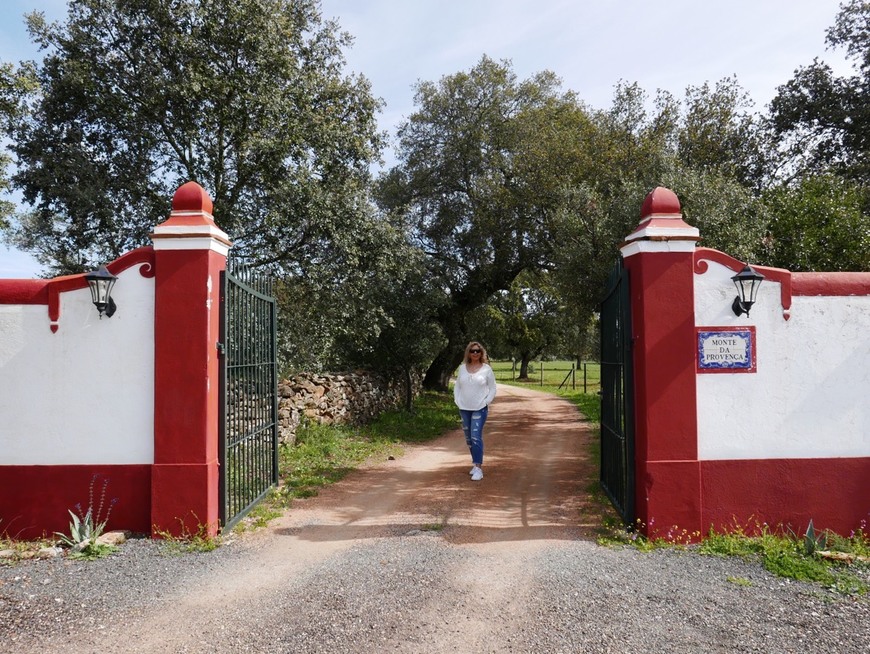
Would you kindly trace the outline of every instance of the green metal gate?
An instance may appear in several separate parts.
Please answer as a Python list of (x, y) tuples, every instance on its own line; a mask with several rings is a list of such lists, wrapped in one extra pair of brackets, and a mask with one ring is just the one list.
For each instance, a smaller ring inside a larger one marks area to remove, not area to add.
[(219, 457), (220, 522), (224, 531), (233, 527), (278, 481), (278, 398), (277, 389), (276, 300), (272, 295), (271, 280), (257, 275), (242, 265), (230, 260), (226, 271), (221, 274), (220, 366)]
[(600, 432), (601, 436), (601, 460), (600, 481), (603, 489), (627, 525), (632, 525), (635, 519), (634, 424), (631, 324), (628, 271), (623, 268), (623, 262), (621, 258), (610, 275), (607, 292), (601, 304), (600, 324), (601, 332), (601, 386), (602, 398)]

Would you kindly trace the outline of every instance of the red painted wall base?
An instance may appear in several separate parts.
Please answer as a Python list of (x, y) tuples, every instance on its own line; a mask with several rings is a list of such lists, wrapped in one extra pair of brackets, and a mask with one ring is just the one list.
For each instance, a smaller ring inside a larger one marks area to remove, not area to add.
[(152, 519), (151, 532), (153, 537), (160, 537), (164, 532), (177, 538), (198, 535), (214, 536), (219, 531), (218, 474), (218, 464), (215, 460), (209, 463), (195, 464), (155, 464), (152, 468), (152, 486), (151, 511)]
[(870, 524), (870, 457), (855, 458), (701, 461), (701, 470), (703, 503), (702, 522), (707, 531), (711, 525), (718, 530), (733, 529), (735, 523), (743, 527), (766, 524), (773, 529), (780, 525), (802, 535), (811, 519), (816, 530), (825, 529), (847, 536), (864, 521)]
[(127, 530), (137, 533), (150, 533), (151, 465), (53, 465), (49, 466), (0, 466), (0, 536), (24, 540), (53, 536), (54, 532), (69, 533), (70, 510), (77, 511), (76, 504), (80, 505), (83, 513), (88, 510), (89, 490), (93, 482), (93, 510), (97, 511), (104, 480), (108, 480), (105, 491), (104, 510), (100, 520), (114, 500), (106, 530)]
[(683, 542), (687, 540), (696, 541), (699, 537), (702, 525), (701, 472), (699, 461), (655, 461), (646, 463), (637, 473), (637, 485), (636, 504), (640, 531), (651, 537), (660, 537)]
[(766, 527), (772, 531), (791, 531), (802, 536), (811, 519), (816, 530), (827, 529), (845, 536), (863, 525), (865, 532), (870, 524), (870, 458), (856, 458), (698, 461), (657, 461), (638, 466), (636, 497), (639, 528), (646, 536), (682, 542), (696, 542), (706, 536), (711, 528), (720, 533), (740, 530), (753, 534)]

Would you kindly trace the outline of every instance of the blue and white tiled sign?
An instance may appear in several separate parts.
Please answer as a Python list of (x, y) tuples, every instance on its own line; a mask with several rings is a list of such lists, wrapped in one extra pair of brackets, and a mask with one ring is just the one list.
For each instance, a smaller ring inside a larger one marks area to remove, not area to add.
[(756, 372), (755, 339), (755, 327), (697, 327), (697, 373), (715, 372)]

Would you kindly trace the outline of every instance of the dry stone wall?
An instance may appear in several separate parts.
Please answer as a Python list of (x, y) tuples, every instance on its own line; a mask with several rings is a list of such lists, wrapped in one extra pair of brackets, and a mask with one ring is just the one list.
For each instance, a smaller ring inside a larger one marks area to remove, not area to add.
[[(359, 371), (335, 374), (300, 373), (280, 382), (278, 387), (279, 403), (279, 436), (282, 443), (291, 444), (295, 442), (296, 430), (303, 419), (324, 424), (364, 424), (374, 419), (382, 412), (403, 406), (405, 399), (405, 382), (401, 375), (390, 377)], [(416, 373), (412, 378), (412, 391), (416, 397), (421, 388), (422, 376)]]

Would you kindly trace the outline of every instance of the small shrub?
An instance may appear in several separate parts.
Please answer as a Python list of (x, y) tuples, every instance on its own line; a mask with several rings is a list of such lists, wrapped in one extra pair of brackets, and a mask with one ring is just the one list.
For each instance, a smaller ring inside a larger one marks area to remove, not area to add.
[(734, 556), (748, 558), (763, 552), (762, 540), (748, 537), (741, 529), (719, 533), (711, 528), (707, 535), (699, 546), (699, 551), (704, 554), (723, 557)]
[(840, 551), (849, 552), (864, 558), (870, 557), (870, 531), (868, 531), (868, 522), (866, 517), (860, 521), (858, 528), (852, 531), (848, 539), (841, 539), (837, 540), (835, 545)]
[(177, 555), (195, 552), (209, 552), (218, 548), (222, 542), (220, 536), (211, 536), (208, 524), (197, 523), (197, 532), (192, 533), (188, 530), (183, 520), (178, 518), (181, 529), (181, 533), (178, 537), (165, 530), (160, 530), (155, 527), (154, 532), (162, 539), (161, 548), (162, 552), (169, 555)]
[(280, 495), (277, 489), (273, 488), (267, 496), (262, 500), (245, 516), (238, 522), (233, 531), (238, 533), (255, 530), (267, 526), (270, 521), (281, 516), (283, 512), (280, 506)]
[[(71, 518), (69, 535), (56, 532), (62, 544), (71, 548), (71, 556), (80, 558), (91, 559), (98, 558), (116, 550), (114, 546), (96, 543), (104, 531), (113, 507), (117, 501), (115, 497), (106, 507), (106, 493), (109, 480), (104, 478), (100, 492), (98, 506), (94, 507), (94, 491), (99, 475), (94, 475), (89, 485), (88, 506), (85, 512), (80, 503), (76, 505), (76, 511), (68, 510)], [(105, 516), (103, 513), (105, 507)]]

